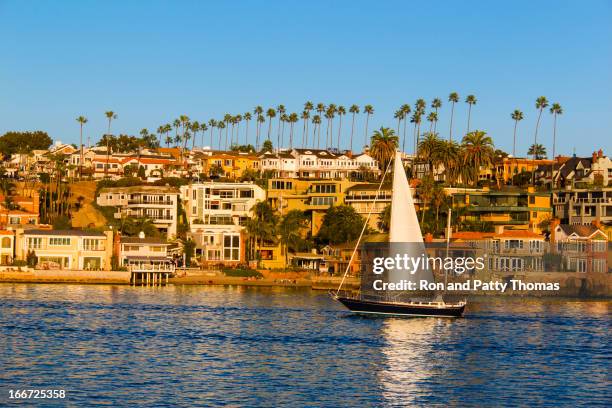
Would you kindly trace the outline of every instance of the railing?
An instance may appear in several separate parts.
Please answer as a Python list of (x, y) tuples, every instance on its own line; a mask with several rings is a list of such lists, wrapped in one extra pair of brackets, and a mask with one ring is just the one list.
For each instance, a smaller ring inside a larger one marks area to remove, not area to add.
[(161, 201), (151, 200), (139, 200), (137, 199), (135, 200), (131, 199), (133, 200), (128, 200), (128, 204), (135, 204), (156, 205), (172, 205), (174, 204), (172, 200), (165, 200)]

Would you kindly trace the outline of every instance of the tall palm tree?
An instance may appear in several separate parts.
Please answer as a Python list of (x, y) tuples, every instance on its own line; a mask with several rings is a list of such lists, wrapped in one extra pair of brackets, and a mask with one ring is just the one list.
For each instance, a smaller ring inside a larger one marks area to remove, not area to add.
[(245, 121), (246, 125), (245, 144), (246, 145), (248, 146), (249, 142), (249, 123), (252, 118), (251, 113), (246, 111), (243, 117)]
[(329, 104), (327, 112), (328, 120), (328, 129), (327, 136), (328, 142), (327, 144), (329, 148), (333, 147), (333, 120), (337, 111), (337, 106), (334, 104)]
[(546, 158), (547, 152), (545, 147), (541, 144), (534, 144), (530, 146), (528, 151), (528, 155), (533, 155), (537, 159), (542, 159)]
[(460, 146), (454, 141), (450, 140), (446, 140), (441, 142), (439, 153), (439, 157), (444, 169), (445, 181), (452, 187), (458, 176), (461, 165), (461, 154), (462, 154)]
[(217, 121), (214, 119), (210, 119), (208, 123), (210, 130), (210, 149), (212, 150), (214, 145), (213, 142), (213, 131), (216, 126), (217, 128)]
[(204, 139), (205, 135), (208, 130), (208, 127), (204, 121), (200, 124), (200, 131), (202, 132), (201, 137), (201, 144), (202, 150), (204, 147), (204, 143), (205, 145)]
[(339, 119), (338, 137), (337, 146), (338, 150), (340, 150), (340, 144), (342, 125), (342, 117), (346, 114), (346, 110), (344, 106), (340, 105), (337, 109), (337, 112)]
[(276, 110), (272, 108), (269, 108), (266, 112), (266, 116), (268, 116), (269, 122), (269, 126), (268, 131), (267, 140), (270, 140), (271, 134), (272, 120), (276, 115)]
[(76, 117), (76, 121), (79, 122), (80, 128), (80, 152), (79, 173), (79, 177), (82, 178), (82, 172), (84, 156), (83, 149), (83, 127), (88, 121), (87, 117), (82, 116)]
[(364, 134), (364, 146), (368, 145), (367, 144), (368, 129), (369, 121), (369, 117), (374, 114), (374, 110), (373, 106), (368, 104), (364, 106), (364, 113), (366, 113), (365, 133)]
[(292, 149), (293, 147), (293, 135), (294, 127), (295, 123), (297, 123), (299, 119), (299, 117), (297, 113), (291, 113), (288, 118), (289, 123), (290, 125), (289, 144), (289, 148)]
[(465, 101), (469, 106), (468, 110), (467, 129), (466, 134), (471, 132), (470, 131), (470, 123), (472, 106), (476, 104), (477, 100), (475, 96), (470, 94), (466, 97)]
[(434, 123), (434, 128), (433, 130), (434, 134), (437, 130), (438, 112), (442, 105), (442, 102), (440, 98), (434, 98), (432, 101), (431, 106), (432, 110), (433, 108), (436, 114), (436, 120)]
[[(538, 131), (542, 113), (545, 108), (549, 105), (547, 98), (545, 96), (541, 96), (536, 99), (535, 107), (539, 110), (534, 136), (534, 141), (533, 145), (536, 146), (537, 142)], [(532, 168), (532, 185), (535, 186), (535, 163), (533, 163)], [(536, 152), (534, 149), (533, 156), (534, 162), (537, 158), (536, 156)]]
[(411, 123), (414, 123), (413, 142), (413, 152), (416, 156), (419, 137), (421, 120), (422, 116), (422, 112), (419, 109), (415, 110), (411, 118)]
[(306, 110), (304, 110), (301, 115), (301, 119), (303, 120), (303, 127), (302, 142), (301, 146), (302, 148), (306, 147), (306, 146), (308, 142), (308, 124), (310, 117), (310, 111)]
[(513, 144), (513, 148), (512, 153), (513, 157), (516, 157), (516, 138), (518, 122), (522, 120), (523, 120), (524, 116), (522, 111), (516, 109), (512, 112), (511, 117), (515, 122), (514, 127)]
[[(111, 133), (111, 124), (112, 120), (117, 119), (117, 115), (115, 112), (111, 111), (106, 111), (105, 113), (106, 119), (107, 117), (108, 123), (107, 134), (110, 135)], [(105, 169), (104, 173), (106, 178), (108, 174), (109, 161), (110, 155), (110, 147), (107, 143), (106, 148), (106, 158)]]
[(471, 170), (467, 173), (469, 180), (463, 180), (467, 182), (471, 181), (475, 185), (478, 180), (478, 175), (481, 167), (488, 167), (492, 165), (494, 154), (494, 148), (492, 139), (483, 131), (476, 130), (465, 135), (462, 141), (462, 145), (464, 153), (463, 161), (463, 165), (465, 168)]
[(219, 140), (218, 144), (219, 146), (219, 150), (221, 150), (222, 143), (222, 139), (223, 129), (226, 128), (226, 125), (224, 120), (219, 120), (216, 127), (218, 128), (219, 132)]
[(286, 109), (284, 105), (281, 104), (277, 106), (276, 110), (279, 116), (278, 126), (277, 133), (277, 137), (278, 147), (280, 148), (281, 127), (281, 125), (283, 122), (282, 118), (286, 111)]
[(407, 118), (411, 111), (411, 108), (409, 104), (402, 104), (400, 108), (403, 114), (403, 119), (402, 117), (403, 123), (402, 146), (402, 151), (405, 152), (406, 134)]
[(557, 119), (558, 115), (562, 115), (563, 113), (563, 109), (560, 104), (555, 102), (556, 103), (553, 103), (550, 109), (550, 112), (553, 116), (553, 142), (552, 157), (553, 161), (555, 159), (556, 149), (556, 139)]
[(162, 137), (165, 131), (165, 129), (164, 125), (160, 125), (157, 129), (156, 132), (158, 136), (159, 142), (159, 146), (162, 146), (163, 144), (163, 139)]
[(428, 164), (429, 172), (431, 176), (433, 176), (434, 168), (436, 168), (441, 161), (442, 141), (439, 139), (437, 134), (428, 131), (420, 141), (418, 146), (417, 153), (418, 156), (423, 162)]
[(429, 132), (431, 133), (435, 133), (434, 131), (435, 123), (437, 123), (438, 117), (437, 118), (437, 114), (434, 110), (434, 112), (430, 112), (427, 117), (427, 119), (430, 123), (430, 127)]
[(355, 104), (353, 104), (349, 109), (349, 111), (352, 115), (352, 123), (350, 141), (350, 142), (349, 148), (352, 153), (352, 146), (354, 133), (355, 121), (355, 117), (360, 111), (359, 106)]
[(265, 123), (265, 119), (264, 115), (260, 114), (258, 114), (257, 119), (257, 127), (256, 144), (256, 148), (258, 151), (259, 147), (259, 145), (261, 126)]
[(386, 170), (387, 166), (394, 156), (398, 146), (399, 140), (393, 129), (382, 127), (378, 130), (375, 130), (371, 138), (370, 151), (370, 155), (379, 162), (379, 167), (383, 172)]
[(197, 121), (193, 121), (189, 127), (189, 128), (193, 134), (191, 151), (192, 150), (195, 148), (195, 144), (197, 136), (197, 131), (198, 133), (201, 129), (200, 123)]
[[(314, 141), (316, 138), (317, 142), (316, 148), (319, 149), (320, 137), (320, 131), (321, 117), (317, 114), (315, 115), (314, 115), (312, 119), (313, 127), (313, 147), (314, 145)], [(317, 127), (319, 127), (319, 136), (317, 137), (316, 135), (317, 131)]]
[(451, 104), (451, 116), (450, 121), (449, 136), (449, 140), (452, 140), (453, 120), (454, 118), (454, 109), (455, 105), (459, 100), (459, 94), (456, 92), (451, 92), (449, 95), (448, 99)]
[(263, 107), (258, 105), (253, 109), (253, 114), (255, 115), (256, 125), (256, 149), (258, 149), (258, 146), (260, 137), (261, 125), (264, 122), (260, 122), (260, 116), (263, 116)]

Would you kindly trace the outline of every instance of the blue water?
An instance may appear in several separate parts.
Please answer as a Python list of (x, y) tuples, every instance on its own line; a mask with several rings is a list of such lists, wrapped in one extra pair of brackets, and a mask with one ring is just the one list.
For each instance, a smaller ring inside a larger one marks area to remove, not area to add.
[(67, 399), (37, 403), (79, 406), (103, 404), (111, 406), (370, 406), (611, 406), (610, 302), (487, 298), (470, 304), (466, 319), (417, 318), (366, 318), (350, 315), (323, 293), (293, 289), (198, 287), (139, 288), (115, 286), (1, 284), (0, 289), (0, 405), (17, 403), (8, 399), (8, 389), (66, 389)]

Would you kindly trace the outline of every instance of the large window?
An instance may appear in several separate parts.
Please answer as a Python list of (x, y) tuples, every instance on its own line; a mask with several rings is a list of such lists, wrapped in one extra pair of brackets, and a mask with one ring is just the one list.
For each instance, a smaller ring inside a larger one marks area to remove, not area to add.
[(229, 261), (240, 261), (240, 239), (239, 235), (224, 235), (223, 244), (223, 252), (224, 260)]
[(71, 241), (71, 239), (66, 237), (53, 237), (49, 239), (49, 245), (52, 246), (66, 246), (70, 245)]
[(271, 184), (272, 189), (275, 190), (288, 190), (292, 189), (292, 182), (290, 181), (273, 180)]
[(98, 270), (102, 269), (102, 262), (100, 257), (84, 257), (83, 260), (83, 269), (88, 270)]
[(315, 192), (318, 193), (336, 193), (336, 185), (334, 184), (318, 184), (316, 185), (315, 186)]
[(83, 249), (91, 251), (104, 250), (104, 248), (103, 241), (99, 239), (91, 239), (85, 238), (87, 239), (83, 239)]
[(330, 206), (334, 205), (335, 199), (335, 197), (313, 197), (311, 202), (313, 206)]
[(2, 248), (11, 248), (12, 244), (12, 242), (11, 238), (7, 237), (3, 237), (5, 238), (2, 238)]
[(28, 249), (41, 249), (42, 247), (42, 238), (40, 237), (31, 237), (27, 239), (27, 245)]

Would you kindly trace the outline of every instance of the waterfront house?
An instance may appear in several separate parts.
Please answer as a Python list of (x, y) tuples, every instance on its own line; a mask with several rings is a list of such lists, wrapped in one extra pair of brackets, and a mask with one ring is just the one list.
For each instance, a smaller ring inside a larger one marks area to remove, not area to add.
[(553, 193), (553, 203), (555, 211), (555, 217), (560, 219), (561, 224), (582, 225), (587, 225), (595, 222), (603, 224), (612, 224), (612, 187), (593, 187), (588, 189), (575, 189), (555, 190)]
[(371, 211), (371, 214), (368, 223), (369, 227), (378, 230), (378, 224), (381, 216), (384, 210), (391, 202), (392, 191), (390, 183), (386, 183), (379, 189), (379, 183), (359, 183), (346, 189), (346, 194), (344, 199), (346, 204), (352, 206), (356, 212), (366, 219)]
[(151, 219), (156, 228), (169, 237), (176, 236), (178, 223), (178, 214), (179, 190), (173, 187), (165, 186), (140, 185), (140, 186), (102, 188), (100, 191), (96, 201), (99, 206), (104, 206), (117, 207), (117, 211), (113, 216), (119, 220), (123, 217), (142, 218), (146, 218)]
[(28, 260), (31, 256), (35, 257), (37, 268), (48, 269), (102, 270), (110, 270), (113, 247), (113, 231), (100, 232), (96, 231), (69, 230), (30, 229), (17, 229), (15, 243), (15, 259)]
[(608, 238), (605, 232), (595, 225), (577, 225), (559, 224), (559, 220), (555, 219), (551, 226), (551, 242), (553, 250), (562, 257), (562, 265), (565, 270), (579, 272), (608, 272), (608, 265), (607, 261), (608, 251)]
[(145, 237), (144, 233), (140, 233), (138, 237), (134, 237), (118, 236), (117, 244), (119, 251), (117, 255), (121, 266), (128, 267), (155, 269), (174, 270), (173, 260), (169, 253), (170, 243), (163, 239), (152, 237)]
[(15, 248), (14, 249), (15, 240), (14, 231), (0, 230), (0, 265), (8, 265), (12, 264), (14, 258)]

